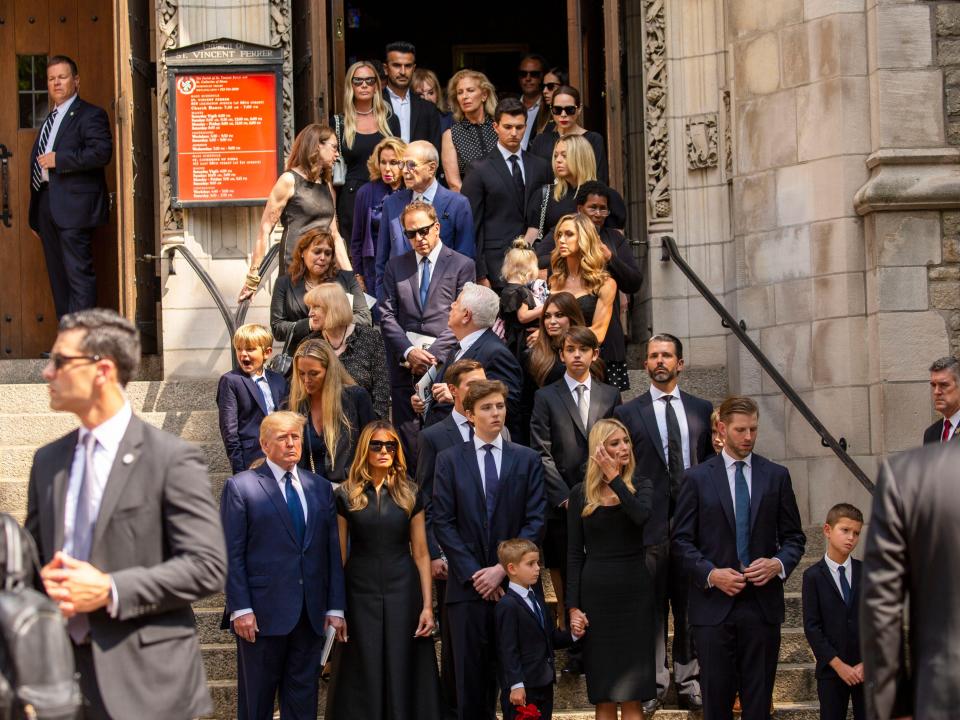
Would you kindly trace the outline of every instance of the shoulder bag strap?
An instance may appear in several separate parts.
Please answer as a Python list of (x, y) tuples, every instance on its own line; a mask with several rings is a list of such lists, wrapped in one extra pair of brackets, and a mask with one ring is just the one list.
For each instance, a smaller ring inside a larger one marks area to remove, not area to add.
[(542, 188), (542, 200), (540, 213), (539, 226), (537, 240), (541, 240), (543, 237), (546, 213), (549, 199), (550, 184), (545, 184)]

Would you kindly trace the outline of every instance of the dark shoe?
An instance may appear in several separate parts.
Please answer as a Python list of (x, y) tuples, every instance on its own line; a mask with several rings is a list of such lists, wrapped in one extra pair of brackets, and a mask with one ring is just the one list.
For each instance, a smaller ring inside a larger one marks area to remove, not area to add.
[(656, 698), (642, 702), (642, 710), (645, 718), (648, 718), (654, 714), (661, 706), (661, 701), (657, 698)]
[(584, 673), (581, 657), (579, 655), (573, 656), (568, 655), (566, 663), (561, 671), (564, 673), (574, 675), (583, 675)]
[(703, 708), (702, 696), (698, 695), (691, 695), (689, 696), (680, 696), (678, 703), (680, 708), (692, 711), (701, 711)]

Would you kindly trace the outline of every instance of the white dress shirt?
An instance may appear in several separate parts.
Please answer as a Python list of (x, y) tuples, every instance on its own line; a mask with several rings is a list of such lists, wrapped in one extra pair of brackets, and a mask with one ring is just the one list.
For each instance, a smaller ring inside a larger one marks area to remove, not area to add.
[(439, 185), (438, 181), (434, 178), (430, 185), (421, 193), (412, 190), (412, 201), (421, 201), (431, 205), (433, 205), (435, 196)]
[[(70, 107), (78, 96), (76, 93), (56, 107), (57, 114), (54, 120), (45, 146), (39, 150), (41, 154), (52, 152), (59, 129), (64, 119), (67, 115)], [(49, 168), (41, 168), (41, 175), (42, 181), (49, 182)]]
[[(510, 152), (499, 141), (496, 146), (503, 158), (511, 175), (513, 168), (511, 160), (510, 162), (510, 157), (515, 156), (517, 157), (524, 182), (526, 182), (525, 170), (522, 153), (522, 150), (525, 149), (525, 145), (521, 147), (521, 150), (515, 153)], [(528, 124), (528, 132), (530, 127)]]
[(662, 449), (665, 459), (669, 464), (668, 436), (666, 418), (666, 401), (660, 399), (669, 394), (675, 399), (670, 402), (676, 415), (681, 434), (681, 445), (684, 469), (691, 467), (690, 457), (689, 431), (686, 416), (678, 386), (674, 386), (673, 390), (668, 394), (651, 385), (650, 392), (653, 401), (652, 403), (662, 443)]
[[(482, 447), (488, 443), (483, 440), (475, 433), (473, 442), (475, 447), (477, 460), (481, 479), (481, 486), (486, 497), (485, 457), (487, 451)], [(491, 451), (494, 459), (498, 477), (500, 476), (502, 464), (502, 456), (503, 452), (502, 448), (503, 442), (502, 437), (499, 435), (490, 443), (493, 447)]]
[(460, 360), (468, 350), (479, 338), (486, 330), (488, 328), (483, 328), (467, 335), (459, 341), (460, 349), (455, 358), (455, 360)]
[(258, 375), (249, 376), (263, 396), (268, 415), (276, 410), (271, 390), (264, 371)]
[(455, 409), (451, 410), (451, 416), (457, 427), (462, 437), (464, 442), (468, 442), (470, 439), (469, 432), (470, 434), (470, 425), (469, 420)]
[(839, 573), (839, 567), (845, 567), (845, 575), (852, 595), (853, 588), (852, 565), (852, 560), (849, 555), (845, 562), (841, 564), (837, 563), (830, 558), (828, 554), (825, 554), (824, 558), (834, 582), (842, 598), (843, 592), (840, 584)]
[(538, 115), (542, 107), (543, 104), (542, 99), (535, 104), (527, 109), (527, 123), (521, 143), (521, 148), (527, 151), (533, 130), (536, 124)]
[[(438, 258), (443, 246), (442, 242), (438, 241), (431, 252), (426, 257), (430, 263), (430, 283), (434, 283), (434, 275)], [(423, 263), (424, 257), (418, 253), (415, 253), (417, 261), (416, 283), (419, 294), (421, 277), (423, 270)]]
[(388, 84), (387, 91), (393, 111), (397, 115), (400, 126), (401, 139), (406, 143), (410, 143), (411, 103), (409, 88), (406, 94), (402, 97), (395, 93)]
[(589, 371), (586, 378), (582, 383), (572, 377), (567, 373), (564, 374), (564, 379), (572, 396), (575, 406), (578, 406), (578, 400), (577, 387), (582, 384), (585, 388), (584, 396), (588, 409), (591, 400), (592, 378)]
[[(951, 424), (950, 432), (946, 440), (948, 442), (952, 440), (957, 434), (958, 424), (960, 424), (960, 410), (959, 410), (949, 418), (948, 418)], [(943, 434), (943, 425), (941, 424), (940, 438), (942, 442)]]

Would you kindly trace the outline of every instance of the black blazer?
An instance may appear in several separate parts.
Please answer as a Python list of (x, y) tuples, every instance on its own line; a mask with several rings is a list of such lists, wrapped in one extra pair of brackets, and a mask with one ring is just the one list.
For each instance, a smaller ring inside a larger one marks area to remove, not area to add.
[(588, 414), (588, 427), (584, 428), (573, 396), (570, 392), (565, 377), (557, 381), (543, 387), (535, 393), (531, 425), (531, 447), (539, 453), (543, 461), (548, 507), (553, 511), (568, 498), (570, 490), (585, 479), (586, 464), (588, 457), (588, 431), (598, 420), (611, 417), (621, 402), (619, 388), (591, 379), (590, 399)]
[[(295, 285), (288, 274), (277, 277), (271, 301), (270, 320), (273, 335), (277, 341), (284, 342), (292, 332), (290, 351), (292, 356), (298, 344), (310, 334), (308, 308), (304, 300), (306, 291), (303, 277)], [(372, 326), (372, 316), (361, 289), (353, 273), (348, 271), (340, 271), (333, 281), (340, 285), (352, 300), (354, 320), (356, 324)]]
[(852, 558), (851, 579), (852, 601), (849, 607), (845, 604), (825, 559), (821, 558), (819, 562), (807, 569), (803, 574), (802, 595), (804, 630), (806, 638), (816, 658), (816, 676), (837, 675), (828, 664), (835, 656), (848, 665), (857, 665), (861, 660), (858, 611), (862, 572), (862, 562)]
[[(424, 100), (410, 87), (407, 94), (411, 102), (410, 135), (410, 141), (425, 140), (433, 144), (439, 153), (441, 149), (440, 114), (437, 108), (433, 103)], [(401, 129), (398, 115), (393, 111), (388, 120), (388, 126), (395, 137), (401, 138)], [(389, 94), (385, 88), (383, 94), (384, 100), (392, 112), (392, 105)]]
[[(737, 568), (741, 565), (737, 555), (734, 507), (723, 456), (715, 453), (711, 458), (685, 472), (674, 520), (672, 554), (690, 580), (689, 615), (691, 625), (716, 625), (723, 622), (732, 608), (735, 600), (717, 588), (707, 586), (708, 575), (714, 568)], [(778, 558), (782, 563), (787, 578), (803, 555), (806, 541), (788, 469), (754, 453), (752, 457), (750, 558)], [(776, 577), (763, 586), (750, 586), (743, 591), (753, 593), (764, 619), (770, 624), (783, 624), (785, 617), (783, 582)]]
[[(599, 133), (587, 130), (582, 136), (591, 146), (594, 152), (597, 168), (597, 179), (605, 184), (609, 185), (609, 174), (608, 163), (604, 147), (604, 137)], [(555, 145), (560, 136), (554, 125), (553, 130), (546, 128), (530, 142), (529, 149), (531, 153), (551, 162)]]
[[(324, 477), (333, 483), (341, 483), (346, 480), (355, 452), (360, 432), (370, 422), (377, 419), (369, 393), (357, 384), (343, 387), (341, 399), (343, 412), (350, 424), (350, 429), (341, 432), (336, 450), (335, 462), (331, 462), (324, 445), (320, 447), (316, 446), (317, 437), (310, 424), (308, 406), (301, 407), (300, 413), (307, 417), (307, 426), (304, 430), (303, 449), (299, 466)], [(318, 442), (323, 443), (322, 436)]]
[(475, 227), (477, 274), (479, 278), (487, 277), (494, 286), (502, 286), (501, 269), (504, 256), (516, 238), (523, 235), (527, 228), (526, 209), (533, 196), (538, 196), (543, 185), (552, 181), (552, 172), (549, 163), (528, 152), (521, 153), (525, 177), (525, 196), (522, 202), (514, 188), (512, 173), (497, 147), (484, 158), (474, 163), (464, 181), (460, 192), (470, 201)]
[[(935, 422), (924, 431), (923, 438), (923, 444), (940, 444), (944, 425), (944, 421), (942, 418)], [(955, 434), (950, 438), (950, 442), (956, 441), (960, 441), (960, 434)]]
[[(104, 110), (77, 97), (70, 106), (61, 122), (52, 148), (56, 155), (56, 166), (49, 171), (50, 212), (55, 223), (61, 228), (89, 228), (106, 224), (109, 219), (109, 199), (104, 168), (110, 162), (113, 147), (109, 118)], [(31, 189), (28, 225), (39, 233), (38, 194)], [(30, 154), (30, 169), (40, 151), (38, 134)]]
[[(612, 415), (627, 427), (633, 445), (637, 471), (641, 475), (651, 478), (653, 483), (653, 506), (650, 517), (644, 528), (644, 545), (655, 545), (669, 540), (669, 521), (671, 514), (671, 504), (676, 504), (677, 498), (671, 498), (671, 485), (667, 464), (652, 402), (650, 390), (616, 409)], [(687, 421), (691, 467), (716, 454), (712, 448), (710, 417), (713, 409), (710, 402), (681, 391), (680, 395)]]
[(512, 685), (523, 683), (526, 688), (546, 687), (554, 684), (556, 679), (554, 649), (572, 646), (573, 640), (569, 630), (561, 630), (555, 626), (554, 613), (538, 594), (537, 601), (544, 618), (543, 626), (524, 599), (509, 586), (503, 597), (498, 601), (495, 612), (501, 688), (508, 692)]
[[(252, 461), (263, 456), (259, 438), (259, 427), (267, 412), (263, 396), (257, 385), (248, 375), (238, 368), (230, 371), (221, 376), (218, 386), (216, 400), (219, 412), (219, 425), (226, 452), (235, 474), (248, 469)], [(265, 376), (269, 385), (275, 409), (279, 409), (286, 400), (289, 390), (287, 380), (278, 373), (265, 369)]]

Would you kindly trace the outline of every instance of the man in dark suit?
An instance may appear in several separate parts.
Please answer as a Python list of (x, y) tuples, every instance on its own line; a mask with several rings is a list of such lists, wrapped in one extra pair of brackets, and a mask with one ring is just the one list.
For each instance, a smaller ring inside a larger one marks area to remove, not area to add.
[(405, 187), (385, 198), (376, 250), (375, 269), (377, 285), (376, 295), (382, 300), (382, 280), (386, 265), (390, 258), (406, 253), (409, 246), (401, 220), (401, 215), (405, 207), (413, 201), (422, 201), (434, 207), (440, 226), (440, 238), (445, 246), (471, 259), (475, 257), (474, 227), (469, 202), (463, 196), (440, 185), (435, 177), (439, 163), (439, 156), (435, 148), (427, 142), (417, 141), (408, 145), (403, 158)]
[(622, 422), (630, 432), (638, 473), (653, 479), (653, 509), (643, 531), (647, 569), (654, 581), (657, 600), (657, 675), (658, 697), (643, 703), (646, 714), (654, 711), (666, 692), (669, 684), (666, 649), (668, 605), (674, 616), (674, 633), (673, 648), (674, 678), (681, 704), (696, 710), (702, 703), (698, 679), (699, 667), (687, 620), (687, 580), (676, 563), (670, 561), (670, 535), (675, 508), (685, 470), (703, 461), (714, 454), (711, 444), (711, 403), (680, 390), (677, 383), (684, 367), (682, 342), (672, 334), (661, 333), (648, 340), (645, 364), (651, 382), (649, 391), (614, 410), (614, 417)]
[(960, 596), (960, 500), (957, 469), (960, 465), (960, 443), (949, 443), (944, 446), (912, 450), (887, 459), (882, 463), (875, 490), (863, 561), (863, 585), (860, 613), (861, 648), (864, 664), (866, 717), (871, 720), (911, 717), (918, 719), (956, 718), (958, 705), (956, 651), (960, 643), (960, 612), (957, 601)]
[(705, 720), (732, 719), (734, 696), (739, 692), (744, 720), (768, 720), (780, 647), (780, 629), (785, 617), (783, 584), (804, 553), (805, 537), (788, 470), (752, 452), (758, 429), (758, 405), (748, 397), (730, 397), (719, 407), (719, 425), (725, 449), (686, 472), (680, 491), (673, 532), (673, 553), (689, 580), (689, 617), (698, 653)]
[(29, 224), (42, 243), (57, 316), (94, 307), (96, 303), (96, 282), (91, 241), (93, 229), (109, 221), (109, 200), (104, 170), (112, 155), (112, 140), (108, 116), (105, 111), (78, 98), (79, 78), (76, 62), (66, 56), (56, 55), (47, 61), (48, 94), (54, 105), (41, 128), (31, 152), (31, 184)]
[(224, 542), (202, 455), (197, 448), (134, 417), (123, 389), (139, 367), (140, 345), (137, 328), (112, 310), (92, 309), (64, 316), (43, 377), (49, 385), (51, 409), (76, 414), (82, 427), (38, 450), (31, 470), (25, 526), (37, 544), (43, 566), (41, 576), (45, 590), (66, 616), (84, 701), (83, 719), (136, 718), (144, 720), (187, 719), (212, 713), (191, 604), (222, 589), (227, 568)]
[(923, 444), (946, 443), (960, 438), (960, 433), (956, 432), (960, 423), (960, 362), (954, 356), (945, 356), (935, 361), (929, 369), (931, 393), (936, 411), (943, 416), (943, 420), (939, 420), (928, 427), (923, 436)]
[(410, 85), (416, 65), (416, 50), (414, 44), (404, 41), (388, 43), (385, 49), (386, 61), (384, 66), (387, 74), (387, 83), (384, 92), (384, 98), (394, 112), (389, 119), (389, 126), (394, 135), (401, 138), (405, 143), (421, 140), (430, 142), (439, 153), (441, 146), (440, 117), (436, 105), (423, 99), (415, 92), (411, 91)]
[(473, 382), (464, 401), (465, 410), (475, 429), (474, 441), (443, 450), (438, 456), (434, 481), (433, 520), (436, 537), (448, 560), (449, 572), (445, 600), (450, 626), (460, 720), (494, 720), (496, 701), (495, 603), (503, 596), (506, 575), (497, 558), (497, 546), (504, 540), (520, 537), (539, 544), (542, 536), (546, 503), (541, 462), (536, 452), (504, 440), (499, 436), (505, 420), (507, 389), (502, 382), (485, 380)]
[(260, 434), (265, 463), (254, 470), (242, 472), (228, 479), (223, 490), (220, 509), (229, 558), (223, 628), (231, 627), (237, 637), (238, 684), (238, 720), (271, 720), (278, 691), (281, 717), (293, 720), (316, 717), (324, 635), (328, 625), (334, 627), (339, 640), (346, 641), (345, 592), (334, 497), (329, 481), (296, 465), (301, 455), (304, 417), (296, 413), (281, 410), (264, 419)]
[(383, 299), (380, 305), (382, 331), (384, 338), (391, 384), (393, 422), (403, 443), (405, 456), (411, 460), (417, 458), (417, 435), (421, 423), (411, 405), (414, 382), (437, 363), (437, 358), (445, 358), (457, 342), (447, 322), (449, 310), (464, 287), (475, 278), (474, 262), (441, 243), (436, 211), (433, 206), (422, 202), (413, 202), (404, 209), (401, 219), (412, 250), (388, 261), (384, 277)]
[(469, 200), (476, 230), (477, 257), (477, 274), (480, 279), (490, 286), (501, 290), (505, 286), (500, 272), (504, 257), (517, 236), (523, 236), (527, 228), (526, 209), (531, 197), (540, 195), (542, 186), (553, 181), (551, 168), (544, 160), (520, 149), (527, 121), (526, 110), (518, 98), (506, 98), (497, 103), (493, 125), (498, 137), (498, 146), (484, 158), (473, 165), (463, 184), (461, 192)]

